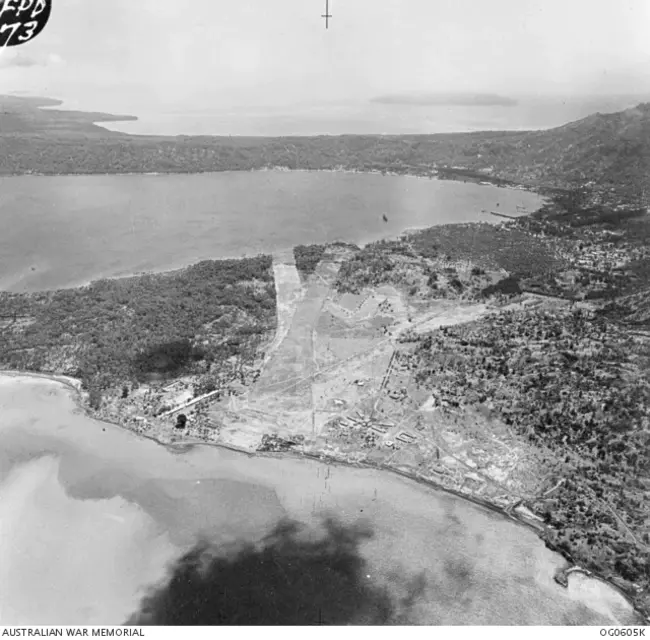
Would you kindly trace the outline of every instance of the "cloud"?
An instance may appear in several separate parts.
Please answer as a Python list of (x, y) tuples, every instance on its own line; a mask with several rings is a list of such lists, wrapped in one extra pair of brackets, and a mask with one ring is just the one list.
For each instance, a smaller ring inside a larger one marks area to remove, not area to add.
[(0, 56), (0, 68), (23, 67), (31, 67), (39, 65), (38, 61), (34, 58), (18, 52), (16, 53), (7, 53)]
[(310, 535), (304, 526), (292, 521), (283, 521), (259, 544), (235, 544), (229, 549), (216, 547), (207, 542), (199, 543), (176, 563), (165, 583), (151, 588), (127, 623), (139, 625), (286, 625), (409, 624), (415, 606), (425, 599), (426, 582), (424, 574), (411, 576), (398, 572), (391, 576), (391, 584), (399, 587), (395, 593), (370, 577), (366, 563), (360, 552), (361, 544), (374, 536), (372, 530), (364, 524), (346, 525), (334, 519), (326, 519), (323, 523), (325, 535), (319, 538)]
[(59, 55), (55, 53), (51, 53), (46, 55), (35, 56), (31, 56), (19, 51), (14, 52), (5, 50), (0, 50), (0, 69), (15, 68), (22, 68), (43, 67), (63, 64), (63, 58)]

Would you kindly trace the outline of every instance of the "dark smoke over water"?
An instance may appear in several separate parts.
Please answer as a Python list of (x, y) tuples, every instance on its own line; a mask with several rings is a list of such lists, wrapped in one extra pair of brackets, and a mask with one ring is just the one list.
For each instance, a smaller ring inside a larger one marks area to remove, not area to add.
[(391, 597), (386, 588), (372, 583), (368, 578), (366, 563), (359, 553), (359, 545), (373, 536), (370, 530), (361, 526), (347, 527), (331, 518), (323, 522), (326, 535), (313, 539), (300, 534), (305, 532), (296, 522), (284, 521), (258, 545), (244, 544), (228, 551), (211, 548), (208, 543), (199, 544), (181, 558), (173, 568), (168, 582), (153, 591), (143, 599), (140, 610), (132, 615), (127, 624), (146, 625), (294, 625), (405, 624), (414, 605), (424, 590), (424, 579), (421, 575), (411, 581), (405, 597)]

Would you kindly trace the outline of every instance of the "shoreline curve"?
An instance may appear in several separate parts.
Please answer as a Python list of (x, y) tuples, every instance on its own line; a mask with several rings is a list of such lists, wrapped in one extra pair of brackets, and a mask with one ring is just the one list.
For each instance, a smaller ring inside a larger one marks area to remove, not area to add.
[(603, 576), (583, 569), (575, 564), (573, 560), (547, 540), (543, 534), (543, 530), (506, 509), (482, 499), (442, 486), (431, 480), (393, 467), (362, 462), (349, 462), (324, 454), (291, 451), (285, 452), (262, 452), (243, 448), (232, 445), (194, 440), (176, 443), (168, 443), (146, 434), (136, 432), (117, 422), (95, 416), (83, 401), (80, 381), (69, 376), (28, 371), (0, 370), (0, 378), (30, 378), (43, 380), (61, 385), (70, 393), (77, 410), (96, 422), (108, 424), (128, 432), (133, 436), (151, 441), (175, 454), (182, 454), (198, 447), (211, 447), (245, 455), (250, 458), (305, 459), (333, 466), (372, 470), (391, 474), (463, 500), (506, 519), (535, 533), (547, 548), (563, 558), (567, 564), (557, 570), (553, 578), (558, 585), (568, 589), (571, 574), (579, 573), (602, 583), (623, 597), (642, 624), (650, 625), (650, 620), (636, 608), (632, 599), (626, 592)]

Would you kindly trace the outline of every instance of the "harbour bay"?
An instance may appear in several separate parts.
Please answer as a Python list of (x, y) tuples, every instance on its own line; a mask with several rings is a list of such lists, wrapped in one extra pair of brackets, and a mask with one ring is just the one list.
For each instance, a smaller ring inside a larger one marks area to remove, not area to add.
[(0, 290), (31, 291), (77, 286), (96, 279), (179, 268), (204, 259), (234, 258), (289, 249), (295, 245), (341, 241), (360, 244), (398, 235), (406, 229), (458, 222), (495, 221), (486, 211), (495, 210), (516, 215), (523, 211), (534, 211), (543, 200), (532, 192), (462, 182), (354, 173), (262, 171), (167, 175), (23, 176), (0, 178), (0, 210), (5, 228), (0, 241)]

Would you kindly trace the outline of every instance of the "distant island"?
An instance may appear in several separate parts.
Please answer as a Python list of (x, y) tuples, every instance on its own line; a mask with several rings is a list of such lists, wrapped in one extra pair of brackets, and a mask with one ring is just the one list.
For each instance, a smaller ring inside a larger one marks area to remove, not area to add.
[(383, 104), (411, 105), (422, 106), (515, 106), (518, 104), (517, 100), (495, 94), (485, 93), (403, 93), (385, 95), (374, 98), (371, 102)]

